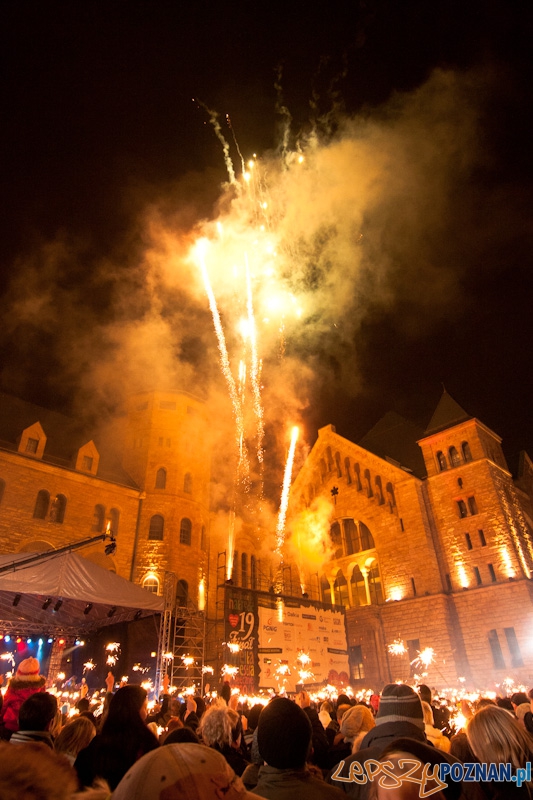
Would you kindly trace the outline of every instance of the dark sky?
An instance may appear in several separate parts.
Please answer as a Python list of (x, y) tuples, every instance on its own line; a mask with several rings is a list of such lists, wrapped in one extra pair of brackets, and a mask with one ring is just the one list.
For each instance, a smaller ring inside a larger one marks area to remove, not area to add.
[[(133, 356), (121, 346), (116, 329), (145, 318), (148, 300), (142, 263), (147, 245), (146, 218), (153, 212), (184, 236), (201, 217), (212, 216), (226, 175), (222, 150), (205, 107), (217, 112), (236, 167), (240, 162), (233, 135), (244, 157), (277, 153), (283, 121), (291, 114), (290, 146), (317, 130), (324, 148), (346, 136), (366, 142), (372, 165), (387, 152), (387, 165), (379, 195), (363, 205), (356, 216), (363, 242), (353, 307), (324, 325), (319, 339), (295, 335), (292, 352), (319, 373), (305, 416), (311, 441), (318, 426), (334, 423), (347, 438), (360, 436), (389, 408), (425, 425), (445, 387), (463, 407), (501, 435), (510, 460), (523, 447), (533, 455), (532, 393), (532, 189), (533, 11), (530, 3), (477, 0), (354, 0), (350, 2), (188, 3), (150, 0), (72, 2), (5, 0), (1, 8), (2, 196), (0, 251), (3, 324), (0, 334), (0, 379), (2, 388), (36, 403), (76, 412), (106, 380), (117, 382), (116, 373), (97, 370), (98, 355), (116, 349), (116, 365)], [(206, 326), (205, 313), (195, 304), (187, 313), (188, 337), (176, 337), (174, 357), (191, 365), (202, 348), (194, 326)], [(162, 319), (184, 305), (185, 288), (177, 286), (157, 299)], [(315, 295), (326, 290), (327, 275), (317, 267)], [(112, 404), (112, 384), (97, 401)], [(311, 283), (309, 263), (304, 278)]]

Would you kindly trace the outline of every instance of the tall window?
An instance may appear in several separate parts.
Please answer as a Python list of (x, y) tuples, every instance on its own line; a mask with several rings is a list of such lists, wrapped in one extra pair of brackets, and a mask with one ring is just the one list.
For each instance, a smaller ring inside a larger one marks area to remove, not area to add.
[(352, 596), (355, 608), (356, 607), (367, 605), (367, 600), (364, 579), (359, 566), (357, 564), (352, 571), (351, 580)]
[(352, 677), (355, 680), (359, 680), (364, 679), (365, 675), (363, 658), (361, 645), (349, 646), (349, 661)]
[(457, 505), (458, 513), (460, 518), (464, 518), (468, 516), (467, 508), (465, 503), (464, 500), (459, 500), (457, 501)]
[(368, 497), (373, 497), (373, 492), (371, 482), (370, 472), (367, 468), (364, 472), (365, 491)]
[(375, 480), (376, 494), (377, 501), (379, 505), (383, 504), (384, 502), (382, 486), (382, 481), (380, 476), (376, 476)]
[(471, 515), (474, 515), (478, 513), (477, 503), (475, 499), (475, 497), (471, 496), (472, 497), (468, 497), (468, 504), (469, 510)]
[(346, 457), (345, 460), (345, 471), (346, 475), (347, 483), (350, 484), (352, 483), (352, 479), (350, 465), (350, 461), (348, 457)]
[(48, 512), (50, 500), (50, 496), (48, 491), (44, 490), (40, 490), (37, 496), (33, 514), (33, 517), (39, 519), (46, 519)]
[(466, 533), (465, 536), (466, 543), (468, 551), (469, 550), (471, 550), (473, 546), (472, 543), (471, 538), (469, 533)]
[(345, 548), (346, 556), (357, 552), (358, 532), (355, 523), (353, 519), (344, 519), (343, 523), (345, 542)]
[(343, 554), (342, 543), (342, 538), (340, 526), (338, 522), (334, 522), (330, 528), (330, 535), (334, 551), (334, 558), (341, 558)]
[(165, 468), (159, 468), (156, 473), (155, 488), (158, 489), (165, 489), (166, 485), (167, 473)]
[(472, 461), (472, 456), (469, 444), (467, 441), (464, 441), (461, 446), (464, 461), (467, 463)]
[(347, 581), (342, 571), (339, 571), (336, 578), (334, 585), (335, 597), (335, 602), (337, 605), (348, 606), (349, 602)]
[(522, 667), (524, 664), (515, 631), (513, 627), (504, 628), (504, 631), (511, 656), (511, 663), (513, 667)]
[(159, 594), (159, 579), (154, 575), (148, 575), (143, 581), (142, 585), (144, 589), (151, 592), (155, 594)]
[(257, 589), (257, 576), (256, 557), (253, 555), (251, 555), (250, 562), (250, 577), (251, 589)]
[(105, 518), (105, 509), (103, 505), (97, 504), (94, 509), (93, 515), (93, 519), (92, 530), (98, 532), (103, 532), (104, 528)]
[(184, 492), (189, 493), (193, 492), (192, 491), (192, 477), (190, 473), (186, 473), (184, 477)]
[(164, 519), (162, 515), (157, 514), (152, 516), (150, 520), (148, 538), (152, 540), (163, 540), (164, 530)]
[(454, 446), (449, 448), (449, 455), (450, 463), (452, 467), (458, 467), (461, 463), (458, 451)]
[(354, 463), (354, 478), (357, 490), (360, 491), (362, 490), (362, 486), (360, 472), (360, 466), (358, 463)]
[(117, 508), (111, 508), (109, 512), (109, 519), (111, 532), (116, 536), (118, 533), (119, 528), (120, 512)]
[(63, 494), (57, 494), (50, 506), (50, 521), (60, 524), (62, 524), (64, 520), (65, 513), (67, 500)]
[(488, 638), (493, 661), (493, 666), (497, 669), (505, 669), (505, 663), (496, 628), (488, 631)]
[(182, 518), (180, 525), (180, 544), (187, 545), (191, 545), (192, 533), (192, 524), (191, 520), (187, 518)]
[(368, 527), (364, 523), (360, 522), (359, 525), (361, 540), (361, 550), (363, 551), (371, 549), (375, 547), (375, 544), (371, 533)]
[(447, 464), (446, 457), (442, 451), (438, 451), (436, 454), (437, 461), (439, 469), (439, 471), (445, 471), (447, 468)]
[(244, 588), (248, 588), (248, 557), (246, 553), (242, 553), (241, 558), (241, 586)]
[(383, 597), (381, 579), (379, 568), (377, 564), (374, 564), (368, 573), (368, 580), (371, 603), (377, 605), (383, 603)]

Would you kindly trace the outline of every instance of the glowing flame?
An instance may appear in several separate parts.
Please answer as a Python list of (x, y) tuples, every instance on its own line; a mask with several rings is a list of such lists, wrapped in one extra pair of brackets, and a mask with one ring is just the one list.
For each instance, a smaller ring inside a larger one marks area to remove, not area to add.
[(388, 646), (388, 652), (394, 655), (404, 655), (407, 651), (404, 642), (398, 638)]
[(184, 665), (187, 669), (195, 664), (195, 658), (189, 655), (182, 655), (181, 659)]
[(288, 505), (289, 494), (292, 476), (292, 472), (295, 450), (299, 434), (299, 427), (293, 427), (291, 434), (291, 440), (286, 462), (281, 499), (276, 530), (276, 538), (277, 542), (276, 555), (281, 560), (283, 556), (283, 550), (285, 527), (285, 523)]

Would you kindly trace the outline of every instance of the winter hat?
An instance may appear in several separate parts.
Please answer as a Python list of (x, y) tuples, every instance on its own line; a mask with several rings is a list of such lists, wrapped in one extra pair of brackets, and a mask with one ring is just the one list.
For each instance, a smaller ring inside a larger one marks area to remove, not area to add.
[(357, 705), (348, 709), (343, 715), (340, 726), (340, 732), (343, 734), (345, 742), (353, 742), (359, 733), (368, 731), (375, 727), (375, 723), (374, 718), (370, 709), (363, 705)]
[(424, 730), (423, 712), (420, 697), (411, 687), (405, 684), (388, 684), (383, 689), (376, 718), (376, 725), (392, 722), (408, 722)]
[(28, 681), (39, 681), (41, 677), (40, 674), (40, 665), (38, 660), (32, 657), (30, 657), (22, 661), (19, 665), (16, 672), (16, 678)]
[(215, 750), (200, 744), (181, 743), (162, 746), (142, 756), (126, 773), (113, 793), (113, 800), (218, 800), (222, 797), (226, 800), (258, 800), (258, 796), (247, 791), (242, 782), (221, 754)]
[(268, 765), (280, 769), (295, 769), (302, 768), (306, 762), (310, 747), (312, 732), (311, 723), (305, 712), (290, 699), (281, 697), (276, 697), (265, 707), (260, 716), (257, 729), (258, 735), (258, 745), (261, 756)]
[(516, 717), (520, 720), (524, 720), (525, 714), (531, 711), (531, 703), (523, 703), (518, 705), (515, 711)]

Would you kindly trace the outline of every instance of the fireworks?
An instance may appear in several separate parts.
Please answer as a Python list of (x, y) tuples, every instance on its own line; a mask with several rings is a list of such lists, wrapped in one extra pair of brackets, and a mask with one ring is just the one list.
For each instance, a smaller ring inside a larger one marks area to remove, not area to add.
[(236, 666), (234, 666), (227, 664), (222, 665), (221, 673), (223, 676), (227, 676), (231, 678), (235, 678), (239, 671), (239, 668)]
[(93, 659), (89, 659), (88, 661), (83, 664), (83, 672), (91, 671), (95, 669), (96, 665), (92, 660)]
[(235, 654), (239, 652), (241, 648), (238, 642), (230, 642), (225, 644), (227, 646), (229, 651), (233, 654)]
[(195, 664), (195, 658), (189, 655), (182, 655), (181, 658), (183, 664), (187, 669)]
[(392, 642), (388, 647), (388, 653), (395, 655), (402, 655), (407, 652), (404, 641), (398, 638)]
[(204, 665), (202, 668), (202, 674), (208, 674), (212, 675), (214, 674), (214, 670), (213, 667)]
[(117, 642), (111, 642), (106, 645), (105, 649), (108, 654), (106, 661), (106, 665), (111, 667), (116, 666), (120, 652), (121, 645)]

